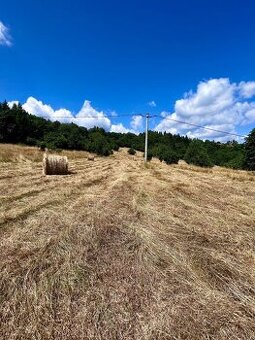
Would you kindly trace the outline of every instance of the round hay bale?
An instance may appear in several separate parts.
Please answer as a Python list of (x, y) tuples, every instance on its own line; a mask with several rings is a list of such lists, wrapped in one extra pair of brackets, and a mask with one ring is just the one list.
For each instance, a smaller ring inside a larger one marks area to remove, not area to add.
[(188, 165), (186, 161), (180, 159), (178, 162), (178, 165)]
[(95, 157), (94, 155), (90, 155), (86, 158), (90, 161), (94, 161)]
[(45, 152), (43, 159), (43, 174), (46, 175), (64, 175), (68, 174), (68, 160), (66, 156), (50, 155), (46, 153)]

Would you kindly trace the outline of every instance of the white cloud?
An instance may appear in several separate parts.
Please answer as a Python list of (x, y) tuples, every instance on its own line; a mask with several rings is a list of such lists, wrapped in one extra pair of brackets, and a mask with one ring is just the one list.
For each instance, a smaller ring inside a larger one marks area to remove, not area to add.
[(61, 108), (55, 111), (49, 104), (45, 104), (41, 101), (33, 97), (29, 97), (23, 105), (24, 110), (31, 114), (48, 119), (53, 121), (57, 120), (61, 122), (70, 123), (72, 122), (78, 125), (83, 126), (87, 128), (91, 128), (95, 126), (101, 127), (108, 131), (111, 127), (111, 122), (109, 118), (105, 115), (103, 111), (98, 111), (92, 107), (91, 102), (86, 100), (83, 105), (81, 109), (76, 116), (72, 114), (72, 112), (64, 108)]
[[(101, 127), (108, 131), (120, 133), (126, 133), (130, 132), (135, 134), (139, 133), (138, 129), (142, 126), (142, 116), (136, 115), (132, 117), (131, 124), (132, 129), (127, 128), (121, 123), (116, 124), (112, 124), (110, 117), (114, 118), (118, 114), (114, 111), (110, 111), (108, 117), (103, 111), (99, 111), (92, 107), (91, 102), (87, 100), (85, 100), (83, 105), (79, 112), (75, 115), (69, 110), (65, 108), (54, 110), (51, 105), (43, 103), (42, 101), (35, 98), (31, 96), (27, 100), (22, 106), (24, 110), (31, 114), (53, 121), (58, 121), (64, 123), (70, 123), (72, 122), (80, 126), (83, 126), (89, 129), (95, 127), (93, 126)], [(16, 104), (20, 103), (16, 100), (8, 102), (9, 108)]]
[[(216, 139), (217, 141), (224, 142), (228, 141), (230, 139), (235, 139), (228, 136), (230, 135), (222, 134), (221, 130), (222, 131), (227, 131), (231, 133), (235, 134), (235, 131), (231, 125), (226, 124), (224, 125), (212, 125), (208, 126), (208, 128), (213, 130), (208, 130), (201, 128), (196, 129), (192, 131), (188, 131), (187, 134), (188, 137), (192, 138), (209, 139)], [(234, 138), (240, 140), (238, 139), (240, 138), (236, 137)]]
[(20, 103), (17, 101), (11, 101), (7, 103), (10, 109), (11, 108), (12, 108), (14, 104), (18, 105)]
[(156, 107), (157, 106), (155, 101), (153, 100), (149, 102), (148, 101), (148, 105), (151, 107)]
[(121, 123), (117, 123), (119, 124), (112, 124), (110, 131), (110, 132), (123, 133), (132, 133), (137, 135), (140, 133), (136, 130), (127, 128)]
[(110, 130), (111, 132), (122, 133), (127, 133), (131, 131), (125, 127), (124, 126), (122, 123), (117, 123), (119, 124), (114, 124), (111, 126), (111, 130)]
[(105, 130), (109, 130), (111, 127), (111, 122), (109, 118), (105, 115), (103, 111), (98, 111), (91, 106), (91, 102), (87, 100), (86, 99), (79, 113), (75, 117), (78, 122), (77, 124), (81, 125), (88, 128), (91, 128), (95, 126), (101, 127), (105, 129)]
[(62, 108), (55, 111), (54, 112), (51, 116), (50, 119), (54, 121), (59, 121), (63, 123), (68, 123), (75, 122), (75, 118), (74, 117), (70, 111), (64, 108)]
[(140, 115), (136, 115), (132, 116), (132, 119), (130, 124), (132, 128), (132, 129), (137, 130), (139, 130), (142, 126), (143, 121), (143, 117)]
[(250, 81), (248, 82), (242, 82), (239, 84), (240, 94), (243, 98), (253, 98), (251, 97), (255, 96), (255, 81)]
[(197, 118), (198, 121), (202, 115), (203, 118), (206, 115), (210, 117), (218, 112), (221, 112), (234, 104), (234, 93), (235, 87), (231, 85), (228, 79), (220, 78), (222, 79), (213, 79), (206, 82), (202, 82), (198, 85), (196, 93), (192, 93), (186, 94), (186, 98), (184, 99), (177, 100), (175, 104), (175, 112), (179, 115), (183, 117), (188, 117), (192, 116)]
[[(137, 115), (132, 117), (131, 124), (133, 128), (127, 128), (121, 123), (113, 124), (107, 115), (103, 111), (99, 111), (92, 107), (91, 102), (87, 100), (85, 100), (83, 105), (79, 112), (75, 116), (72, 112), (65, 108), (61, 108), (57, 110), (54, 110), (51, 105), (43, 103), (43, 102), (31, 96), (27, 100), (22, 106), (24, 110), (31, 114), (48, 119), (52, 121), (59, 121), (63, 123), (70, 123), (72, 122), (80, 126), (83, 126), (89, 129), (95, 126), (104, 128), (107, 131), (115, 132), (120, 133), (126, 133), (130, 132), (135, 134), (139, 133), (138, 129), (142, 126), (142, 116)], [(116, 117), (118, 114), (114, 111), (109, 112), (110, 117)], [(7, 103), (11, 108), (15, 103), (18, 104), (18, 101), (11, 101)]]
[(0, 21), (0, 45), (12, 46), (11, 37), (9, 33), (9, 29), (3, 24), (4, 23)]
[(53, 121), (54, 112), (53, 108), (49, 105), (45, 104), (41, 101), (33, 97), (29, 97), (26, 102), (26, 103), (23, 104), (23, 109), (27, 111), (28, 113), (41, 117), (48, 119), (52, 119)]
[(237, 127), (241, 125), (247, 125), (255, 122), (255, 102), (248, 102), (244, 99), (251, 98), (255, 93), (254, 82), (242, 82), (238, 84), (230, 82), (229, 78), (221, 78), (217, 79), (213, 79), (199, 83), (195, 94), (191, 91), (185, 93), (184, 98), (176, 101), (175, 105), (175, 109), (173, 113), (162, 112), (163, 120), (156, 126), (155, 130), (162, 131), (167, 131), (173, 133), (187, 134), (191, 137), (220, 140), (232, 139), (236, 137), (227, 136), (223, 133), (206, 130), (201, 128), (174, 121), (175, 120), (184, 121), (194, 124), (205, 126), (209, 128), (225, 131), (232, 133), (237, 133)]

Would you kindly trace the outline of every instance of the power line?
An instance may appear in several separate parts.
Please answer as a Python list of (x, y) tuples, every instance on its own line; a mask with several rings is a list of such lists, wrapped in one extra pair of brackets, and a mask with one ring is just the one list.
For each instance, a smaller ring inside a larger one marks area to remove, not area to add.
[(116, 118), (129, 117), (138, 116), (145, 117), (145, 115), (141, 114), (125, 114), (123, 115), (111, 115), (93, 116), (91, 115), (87, 116), (83, 116), (79, 117), (75, 116), (69, 117), (71, 116), (64, 116), (54, 117), (53, 115), (53, 118), (58, 119), (85, 119), (89, 118), (93, 119), (110, 118)]
[(212, 128), (205, 126), (192, 123), (185, 121), (183, 121), (168, 117), (163, 117), (159, 115), (148, 115), (148, 117), (144, 114), (122, 114), (124, 115), (119, 115), (99, 116), (91, 116), (93, 115), (79, 117), (75, 116), (71, 117), (60, 116), (62, 117), (53, 117), (56, 119), (73, 119), (77, 120), (88, 119), (105, 119), (109, 118), (113, 119), (116, 118), (129, 117), (138, 116), (142, 117), (153, 118), (155, 117), (173, 121), (179, 123), (188, 125), (200, 128), (207, 130), (225, 134), (228, 135), (242, 138), (246, 138), (248, 136), (221, 130)]
[(237, 136), (237, 137), (246, 138), (247, 136), (242, 135), (234, 133), (232, 133), (225, 131), (212, 128), (201, 125), (196, 124), (178, 120), (168, 117), (162, 117), (158, 115), (153, 115), (155, 116), (150, 116), (150, 118), (155, 117), (159, 117), (164, 119), (169, 120), (180, 123), (197, 127), (207, 130), (208, 130), (221, 133), (228, 135)]

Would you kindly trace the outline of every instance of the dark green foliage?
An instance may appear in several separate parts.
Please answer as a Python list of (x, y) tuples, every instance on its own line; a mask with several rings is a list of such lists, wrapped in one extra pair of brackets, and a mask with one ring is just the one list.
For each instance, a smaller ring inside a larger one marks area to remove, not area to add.
[(94, 133), (93, 131), (89, 137), (90, 143), (89, 141), (88, 151), (97, 153), (99, 155), (106, 156), (110, 156), (108, 155), (112, 154), (112, 149), (111, 145), (106, 136), (99, 131), (95, 131)]
[(170, 148), (163, 145), (159, 148), (158, 155), (158, 157), (160, 161), (164, 161), (168, 164), (177, 164), (179, 160), (179, 158), (176, 152)]
[(245, 149), (244, 163), (244, 167), (245, 169), (255, 171), (255, 129), (253, 129), (250, 133), (246, 139), (244, 147)]
[(32, 146), (36, 146), (37, 144), (37, 140), (35, 138), (27, 137), (26, 139), (26, 143), (25, 144)]
[(172, 145), (158, 144), (151, 149), (152, 151), (153, 156), (157, 157), (161, 162), (164, 161), (168, 164), (177, 164), (180, 158), (176, 151), (175, 151), (176, 149)]
[(244, 153), (240, 152), (235, 156), (235, 157), (231, 159), (227, 162), (223, 164), (223, 166), (234, 169), (243, 169), (244, 167)]
[(136, 153), (135, 149), (131, 147), (131, 148), (128, 149), (128, 153), (131, 155), (135, 155)]
[(22, 109), (21, 105), (15, 105), (10, 109), (7, 103), (5, 102), (0, 105), (0, 142), (9, 143), (21, 143), (29, 145), (36, 145), (44, 150), (45, 148), (57, 150), (58, 149), (68, 149), (85, 150), (97, 153), (97, 154), (107, 156), (111, 154), (113, 150), (118, 150), (119, 146), (114, 139), (109, 138), (103, 129), (95, 128), (88, 130), (75, 124), (64, 124), (57, 121), (53, 122), (29, 114)]
[(195, 139), (190, 143), (190, 144), (185, 154), (184, 159), (188, 164), (191, 164), (204, 167), (211, 167), (213, 164), (209, 157), (206, 149), (202, 141)]
[(214, 165), (223, 166), (239, 169), (243, 167), (244, 149), (244, 148), (243, 144), (239, 144), (235, 141), (230, 141), (226, 143), (222, 143), (209, 141), (208, 140), (204, 142), (204, 146), (206, 147), (208, 155), (210, 155), (210, 158)]
[(25, 143), (26, 141), (30, 125), (28, 114), (24, 111), (20, 105), (13, 104), (13, 106), (11, 110), (6, 102), (0, 104), (0, 141), (2, 140), (8, 143), (14, 143), (21, 142)]
[[(36, 145), (43, 149), (45, 148), (54, 149), (70, 149), (90, 151), (105, 156), (110, 155), (113, 151), (117, 151), (121, 147), (131, 148), (138, 151), (144, 152), (145, 133), (141, 133), (138, 135), (131, 133), (124, 134), (120, 133), (107, 132), (100, 128), (87, 129), (72, 123), (68, 124), (57, 122), (52, 122), (43, 118), (31, 115), (24, 111), (21, 105), (15, 105), (10, 109), (6, 101), (0, 104), (0, 143), (20, 143), (30, 145)], [(148, 161), (154, 156), (169, 164), (177, 163), (179, 159), (184, 159), (185, 155), (197, 165), (209, 166), (212, 164), (229, 167), (237, 169), (244, 167), (249, 170), (254, 169), (254, 129), (245, 143), (245, 146), (234, 141), (223, 143), (211, 141), (199, 142), (200, 147), (196, 149), (192, 145), (192, 140), (187, 137), (153, 131), (149, 131), (149, 144)], [(193, 155), (190, 154), (193, 148)]]

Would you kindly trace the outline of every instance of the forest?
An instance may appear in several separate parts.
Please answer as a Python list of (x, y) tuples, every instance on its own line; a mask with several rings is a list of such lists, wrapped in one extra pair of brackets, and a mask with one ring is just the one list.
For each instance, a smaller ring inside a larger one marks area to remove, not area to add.
[[(121, 133), (108, 132), (101, 128), (96, 127), (89, 129), (77, 125), (73, 123), (61, 123), (57, 121), (53, 122), (30, 114), (25, 111), (20, 104), (14, 104), (12, 108), (9, 107), (7, 101), (0, 103), (0, 143), (7, 143), (22, 144), (40, 147), (42, 149), (48, 148), (54, 150), (68, 149), (73, 150), (84, 150), (104, 156), (108, 156), (122, 147), (128, 147), (131, 154), (137, 151), (144, 151), (144, 142), (145, 134)], [(170, 133), (153, 131), (149, 131), (149, 144), (148, 159), (155, 157), (169, 164), (177, 163), (181, 158), (188, 163), (208, 167), (215, 165), (238, 169), (255, 170), (255, 129), (253, 129), (249, 136), (243, 144), (233, 140), (225, 143), (206, 140), (191, 139), (186, 136), (174, 135)]]

